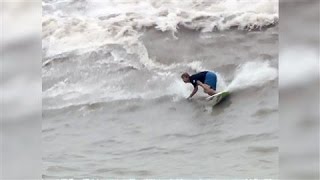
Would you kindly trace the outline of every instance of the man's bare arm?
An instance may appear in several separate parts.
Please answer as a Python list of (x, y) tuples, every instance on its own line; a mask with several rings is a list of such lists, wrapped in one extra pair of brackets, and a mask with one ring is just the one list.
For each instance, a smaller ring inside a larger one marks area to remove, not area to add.
[(197, 85), (195, 88), (194, 86), (194, 89), (188, 98), (189, 99), (195, 95), (198, 90), (198, 89)]

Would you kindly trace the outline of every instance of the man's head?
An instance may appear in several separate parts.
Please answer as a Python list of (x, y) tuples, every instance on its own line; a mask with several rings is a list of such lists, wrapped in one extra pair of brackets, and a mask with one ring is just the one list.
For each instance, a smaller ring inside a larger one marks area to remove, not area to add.
[(182, 80), (186, 83), (189, 83), (190, 81), (190, 75), (186, 72), (182, 74), (181, 76)]

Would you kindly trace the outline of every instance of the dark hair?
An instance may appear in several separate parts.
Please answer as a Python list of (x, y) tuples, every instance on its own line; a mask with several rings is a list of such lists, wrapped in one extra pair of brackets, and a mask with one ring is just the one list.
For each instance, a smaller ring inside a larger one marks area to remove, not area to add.
[(182, 78), (189, 78), (191, 76), (186, 72), (182, 74), (181, 77)]

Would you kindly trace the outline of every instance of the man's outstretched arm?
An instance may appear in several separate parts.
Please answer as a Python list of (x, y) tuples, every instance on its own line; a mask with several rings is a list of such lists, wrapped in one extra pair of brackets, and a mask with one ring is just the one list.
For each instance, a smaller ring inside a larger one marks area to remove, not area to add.
[(195, 86), (192, 92), (188, 98), (189, 99), (193, 96), (195, 95), (198, 90), (198, 89), (197, 85), (196, 88)]

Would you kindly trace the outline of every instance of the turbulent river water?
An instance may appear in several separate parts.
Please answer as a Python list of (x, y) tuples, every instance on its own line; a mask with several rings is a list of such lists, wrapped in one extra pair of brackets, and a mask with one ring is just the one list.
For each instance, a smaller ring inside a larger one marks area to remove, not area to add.
[[(158, 177), (195, 178), (204, 177), (223, 178), (278, 177), (278, 13), (278, 1), (188, 0), (184, 1), (170, 0), (150, 0), (146, 1), (128, 0), (124, 1), (62, 0), (44, 0), (42, 4), (43, 10), (43, 63), (42, 68), (43, 90), (43, 124), (42, 133), (44, 178), (54, 178), (71, 177), (78, 178), (143, 177)], [(182, 82), (180, 75), (183, 72), (195, 73), (204, 70), (209, 70), (218, 73), (218, 90), (228, 89), (232, 94), (214, 109), (205, 99), (206, 95), (201, 91), (190, 101), (185, 100), (192, 90), (192, 86)]]

